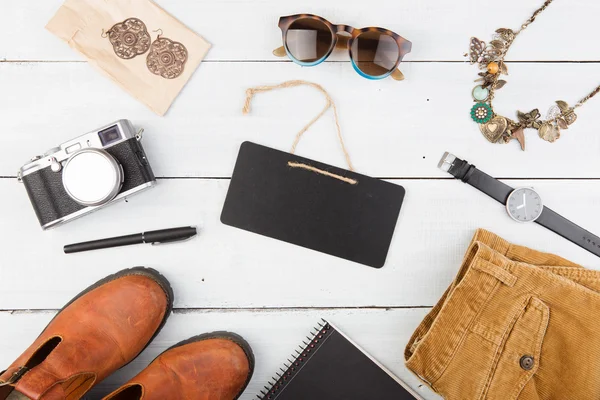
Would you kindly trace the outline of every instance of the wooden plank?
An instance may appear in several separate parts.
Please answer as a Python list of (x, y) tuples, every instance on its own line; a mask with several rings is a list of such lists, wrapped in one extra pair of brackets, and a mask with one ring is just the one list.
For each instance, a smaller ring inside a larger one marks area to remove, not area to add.
[[(23, 187), (11, 180), (0, 180), (3, 214), (0, 235), (3, 250), (0, 254), (0, 275), (6, 284), (0, 292), (0, 309), (58, 309), (84, 287), (116, 271), (138, 265), (156, 268), (169, 278), (176, 291), (176, 308), (199, 308), (429, 306), (435, 304), (454, 277), (476, 228), (487, 228), (516, 243), (555, 253), (592, 268), (600, 268), (597, 257), (536, 224), (517, 224), (507, 216), (504, 207), (475, 189), (455, 180), (404, 180), (395, 182), (404, 186), (407, 193), (386, 266), (377, 270), (223, 225), (219, 218), (228, 185), (228, 180), (163, 180), (153, 189), (52, 231), (41, 232)], [(594, 181), (507, 181), (513, 186), (533, 186), (540, 192), (546, 205), (595, 233), (600, 232), (600, 213), (596, 212), (600, 198), (600, 186)], [(61, 254), (63, 245), (80, 241), (184, 225), (198, 225), (200, 236), (190, 242), (157, 246), (142, 245), (70, 255)]]
[[(345, 23), (359, 28), (366, 26), (382, 26), (397, 32), (413, 42), (413, 52), (406, 58), (413, 61), (432, 60), (463, 61), (470, 36), (477, 36), (486, 41), (490, 40), (494, 30), (503, 27), (516, 29), (542, 4), (541, 0), (532, 1), (508, 0), (501, 2), (469, 0), (455, 2), (432, 0), (425, 2), (405, 2), (349, 0), (342, 2), (307, 0), (297, 4), (275, 0), (250, 1), (228, 0), (213, 1), (159, 0), (160, 5), (215, 45), (208, 55), (208, 60), (277, 60), (270, 52), (281, 44), (281, 34), (276, 24), (280, 16), (306, 12), (320, 15), (335, 23)], [(597, 45), (597, 17), (600, 13), (600, 4), (594, 0), (571, 0), (567, 2), (555, 2), (538, 19), (519, 40), (509, 54), (510, 60), (598, 60), (599, 56), (592, 51)], [(81, 60), (81, 57), (43, 28), (62, 3), (62, 0), (21, 0), (17, 2), (5, 2), (0, 13), (0, 26), (6, 27), (0, 48), (0, 59), (17, 60)], [(348, 59), (346, 54), (334, 59)]]
[[(194, 312), (172, 315), (164, 329), (144, 353), (129, 365), (104, 381), (90, 393), (89, 398), (99, 398), (113, 390), (143, 369), (161, 352), (177, 342), (202, 333), (220, 330), (228, 330), (242, 335), (252, 346), (257, 361), (254, 376), (241, 400), (255, 400), (256, 396), (302, 341), (321, 318), (325, 318), (336, 325), (374, 357), (422, 395), (427, 400), (441, 399), (421, 384), (404, 365), (404, 346), (428, 310), (424, 309), (401, 309), (397, 310), (307, 310), (265, 311), (224, 311)], [(0, 365), (5, 368), (31, 343), (52, 317), (53, 313), (13, 314), (0, 312), (0, 324), (3, 328), (2, 339), (0, 343)]]
[[(0, 63), (0, 86), (5, 94), (0, 99), (0, 117), (2, 121), (2, 145), (5, 150), (0, 158), (0, 176), (14, 176), (18, 168), (29, 158), (76, 136), (120, 118), (127, 118), (146, 129), (145, 145), (157, 175), (169, 177), (230, 177), (241, 142), (248, 140), (285, 150), (290, 148), (294, 135), (321, 110), (324, 98), (312, 88), (299, 88), (256, 96), (251, 115), (243, 116), (241, 112), (246, 89), (251, 86), (278, 83), (291, 79), (305, 79), (323, 84), (337, 102), (346, 143), (358, 171), (377, 177), (447, 177), (435, 167), (444, 151), (451, 151), (470, 160), (494, 176), (527, 178), (600, 177), (600, 136), (597, 132), (597, 112), (600, 100), (594, 99), (578, 111), (579, 119), (556, 143), (551, 144), (539, 139), (535, 131), (527, 131), (528, 149), (522, 153), (516, 141), (506, 145), (491, 144), (484, 139), (469, 115), (472, 106), (471, 91), (477, 68), (461, 64), (419, 63), (408, 65), (406, 82), (389, 80), (374, 82), (361, 78), (346, 64), (330, 63), (317, 69), (303, 68), (293, 64), (251, 63), (210, 63), (202, 66), (165, 118), (158, 117), (84, 63)], [(517, 109), (526, 111), (539, 106), (543, 114), (555, 99), (561, 98), (573, 104), (596, 83), (589, 77), (600, 76), (600, 64), (511, 64), (510, 82), (498, 95), (495, 105), (498, 112), (514, 118)], [(343, 167), (345, 162), (336, 137), (332, 114), (328, 112), (305, 136), (298, 149), (298, 154)], [(556, 86), (546, 83), (557, 76), (565, 77)]]
[[(596, 127), (597, 99), (580, 109), (578, 122), (555, 144), (544, 143), (529, 131), (527, 152), (519, 152), (515, 143), (504, 146), (488, 144), (468, 117), (477, 68), (462, 63), (471, 35), (488, 41), (496, 27), (517, 28), (542, 1), (483, 2), (474, 0), (413, 2), (369, 1), (347, 0), (343, 2), (308, 0), (296, 4), (274, 0), (156, 0), (162, 6), (215, 45), (166, 118), (157, 117), (86, 64), (83, 58), (43, 28), (63, 0), (22, 0), (1, 5), (0, 22), (6, 33), (0, 40), (0, 117), (2, 121), (0, 169), (0, 244), (0, 273), (4, 283), (0, 301), (0, 310), (0, 370), (18, 356), (53, 316), (52, 310), (59, 308), (83, 288), (117, 270), (141, 264), (158, 269), (174, 284), (177, 310), (161, 334), (140, 358), (99, 386), (90, 397), (98, 398), (135, 374), (168, 346), (199, 333), (224, 329), (241, 333), (252, 345), (258, 360), (255, 377), (242, 400), (251, 400), (320, 317), (328, 318), (429, 400), (439, 400), (403, 367), (403, 347), (428, 309), (397, 307), (433, 306), (453, 278), (476, 227), (485, 227), (517, 243), (556, 253), (591, 268), (600, 269), (598, 258), (539, 226), (515, 224), (497, 203), (459, 181), (406, 179), (393, 181), (406, 187), (407, 196), (386, 267), (378, 271), (221, 225), (219, 217), (228, 184), (228, 179), (163, 179), (155, 189), (51, 232), (40, 231), (23, 187), (10, 179), (25, 160), (79, 134), (119, 118), (127, 118), (146, 129), (145, 145), (158, 177), (229, 178), (240, 143), (247, 139), (287, 151), (295, 133), (321, 109), (324, 99), (309, 89), (257, 96), (251, 116), (241, 116), (245, 90), (250, 86), (277, 83), (290, 79), (304, 79), (321, 83), (330, 91), (339, 107), (344, 135), (358, 172), (386, 178), (446, 178), (436, 167), (440, 155), (447, 150), (467, 159), (494, 176), (507, 177), (512, 186), (535, 186), (548, 206), (597, 234), (600, 230), (600, 185), (596, 179), (600, 178), (599, 138)], [(497, 96), (496, 110), (512, 118), (516, 110), (546, 109), (559, 98), (573, 104), (599, 82), (600, 60), (595, 52), (600, 2), (590, 0), (555, 2), (517, 42), (509, 55), (510, 82)], [(377, 25), (392, 29), (414, 42), (413, 51), (402, 68), (408, 79), (400, 84), (390, 79), (373, 82), (358, 77), (342, 51), (317, 68), (301, 68), (270, 53), (281, 41), (277, 17), (300, 12), (316, 13), (336, 22), (360, 26)], [(200, 227), (200, 237), (186, 243), (153, 247), (139, 246), (68, 256), (61, 253), (64, 243), (188, 224)], [(308, 131), (298, 154), (343, 167), (344, 161), (335, 138), (331, 114)]]

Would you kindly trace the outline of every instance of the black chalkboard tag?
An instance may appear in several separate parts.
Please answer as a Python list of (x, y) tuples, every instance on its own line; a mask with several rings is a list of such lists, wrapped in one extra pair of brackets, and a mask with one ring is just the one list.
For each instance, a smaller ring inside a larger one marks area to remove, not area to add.
[(224, 224), (321, 252), (376, 268), (382, 268), (385, 262), (405, 193), (404, 187), (250, 142), (244, 142), (241, 146), (220, 220)]

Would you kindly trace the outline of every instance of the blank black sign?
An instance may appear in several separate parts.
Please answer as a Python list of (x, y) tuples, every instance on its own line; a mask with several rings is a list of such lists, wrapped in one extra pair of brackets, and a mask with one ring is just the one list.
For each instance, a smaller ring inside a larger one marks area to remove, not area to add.
[[(308, 159), (246, 141), (241, 147), (221, 217), (224, 224), (377, 268), (384, 266), (405, 193), (404, 187)], [(302, 168), (291, 168), (287, 162), (300, 163), (355, 180), (357, 184), (352, 184)]]

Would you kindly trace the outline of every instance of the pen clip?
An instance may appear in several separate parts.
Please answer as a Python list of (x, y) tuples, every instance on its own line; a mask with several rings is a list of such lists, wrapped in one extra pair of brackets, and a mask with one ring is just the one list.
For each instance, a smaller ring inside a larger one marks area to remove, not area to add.
[(183, 242), (188, 241), (194, 238), (196, 236), (194, 235), (187, 238), (181, 239), (174, 239), (166, 240), (159, 242), (152, 242), (151, 244), (152, 246), (156, 246), (165, 244), (169, 244)]

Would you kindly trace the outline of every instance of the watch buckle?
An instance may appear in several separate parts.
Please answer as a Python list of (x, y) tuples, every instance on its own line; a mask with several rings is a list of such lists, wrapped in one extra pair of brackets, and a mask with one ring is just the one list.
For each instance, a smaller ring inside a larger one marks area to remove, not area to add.
[(450, 168), (453, 166), (455, 159), (456, 161), (456, 156), (446, 151), (438, 164), (438, 168), (445, 172), (449, 172)]

